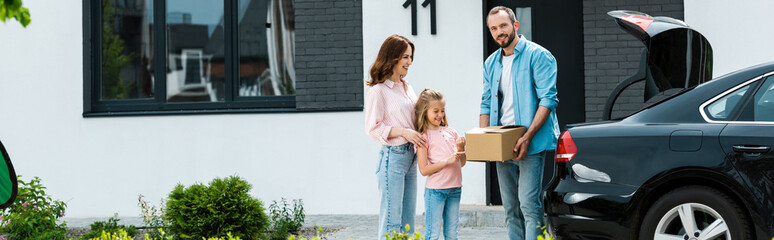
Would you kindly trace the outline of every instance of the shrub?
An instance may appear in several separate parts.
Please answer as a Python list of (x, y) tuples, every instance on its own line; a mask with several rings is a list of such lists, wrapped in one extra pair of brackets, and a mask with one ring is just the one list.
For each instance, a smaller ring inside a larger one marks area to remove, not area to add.
[(116, 214), (105, 222), (101, 221), (96, 221), (90, 225), (91, 231), (85, 234), (80, 237), (82, 239), (89, 239), (100, 236), (105, 233), (118, 233), (120, 229), (130, 237), (137, 235), (140, 232), (133, 226), (118, 225), (118, 221), (120, 221)]
[(386, 236), (388, 240), (420, 240), (424, 239), (419, 232), (416, 232), (412, 235), (409, 234), (410, 226), (407, 224), (405, 228), (405, 232), (400, 232), (393, 231), (390, 233), (385, 233)]
[(65, 215), (66, 204), (61, 201), (53, 199), (45, 193), (45, 188), (41, 183), (40, 178), (35, 177), (28, 182), (21, 180), (21, 175), (18, 178), (18, 194), (13, 204), (1, 212), (0, 217), (0, 232), (6, 232), (8, 239), (37, 239), (54, 240), (65, 239), (67, 235), (66, 232), (67, 228), (65, 223), (58, 224), (57, 220)]
[(204, 237), (225, 237), (229, 231), (236, 237), (251, 239), (257, 239), (265, 230), (267, 226), (267, 218), (261, 201), (252, 197), (248, 193), (252, 186), (244, 180), (236, 176), (232, 176), (224, 179), (215, 178), (207, 186), (200, 184), (195, 184), (187, 188), (179, 183), (169, 195), (165, 210), (166, 218), (170, 224), (168, 229), (181, 239), (200, 239)]
[(169, 225), (169, 223), (164, 220), (164, 207), (165, 203), (164, 199), (161, 199), (160, 206), (158, 207), (152, 205), (148, 202), (143, 199), (144, 195), (138, 195), (138, 205), (141, 209), (141, 213), (145, 226), (152, 229), (149, 233), (151, 238), (160, 238), (161, 234), (159, 230)]
[[(113, 233), (103, 232), (98, 237), (89, 238), (89, 240), (132, 240), (133, 238), (127, 232), (120, 228), (117, 232)], [(163, 229), (160, 228), (156, 230), (162, 235), (158, 238), (149, 237), (149, 235), (145, 233), (143, 240), (170, 240), (170, 237), (164, 233)], [(202, 238), (205, 240), (242, 240), (238, 237), (234, 237), (228, 232), (226, 237), (218, 237)]]
[(302, 200), (300, 199), (293, 200), (292, 210), (288, 205), (288, 203), (283, 197), (280, 202), (274, 201), (269, 207), (270, 230), (269, 239), (274, 240), (286, 240), (291, 233), (297, 233), (302, 226), (305, 217)]
[(539, 236), (537, 236), (537, 240), (554, 240), (553, 236), (547, 231), (546, 226), (541, 226), (543, 227), (540, 227), (542, 231), (543, 235)]
[[(298, 240), (319, 240), (321, 239), (320, 234), (322, 231), (322, 227), (318, 227), (317, 233), (316, 236), (315, 236), (310, 239), (305, 238), (300, 236), (298, 236)], [(291, 235), (286, 239), (289, 240), (296, 240), (297, 238), (297, 236), (295, 235)], [(351, 238), (348, 240), (352, 240)]]

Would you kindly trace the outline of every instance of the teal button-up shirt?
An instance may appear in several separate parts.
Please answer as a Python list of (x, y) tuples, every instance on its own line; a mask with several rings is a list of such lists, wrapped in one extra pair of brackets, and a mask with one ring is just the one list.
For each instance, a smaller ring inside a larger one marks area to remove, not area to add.
[(513, 101), (515, 122), (509, 123), (500, 123), (500, 110), (502, 98), (500, 83), (503, 68), (502, 61), (502, 49), (491, 54), (484, 63), (484, 71), (483, 75), (484, 81), (480, 114), (490, 114), (490, 126), (508, 125), (515, 124), (530, 127), (539, 106), (543, 106), (551, 110), (550, 115), (542, 127), (538, 130), (529, 146), (528, 154), (535, 154), (547, 150), (554, 150), (559, 134), (558, 122), (555, 112), (558, 101), (556, 88), (557, 70), (556, 61), (550, 52), (541, 46), (520, 36), (520, 40), (516, 45), (514, 51), (515, 57), (513, 61), (511, 78), (513, 82), (512, 86), (513, 98), (507, 101)]

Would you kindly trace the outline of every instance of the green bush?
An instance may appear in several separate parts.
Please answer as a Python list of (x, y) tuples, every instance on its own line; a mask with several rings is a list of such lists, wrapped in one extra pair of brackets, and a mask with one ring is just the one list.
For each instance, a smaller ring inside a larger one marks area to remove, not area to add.
[(141, 209), (141, 214), (144, 223), (146, 227), (150, 227), (152, 229), (149, 233), (151, 238), (160, 238), (161, 234), (159, 230), (169, 225), (169, 223), (164, 220), (165, 215), (164, 212), (164, 208), (165, 202), (162, 198), (160, 204), (158, 207), (152, 205), (147, 201), (143, 199), (144, 196), (140, 194), (138, 197), (138, 205)]
[(0, 232), (5, 232), (8, 239), (16, 239), (33, 240), (37, 239), (54, 240), (62, 240), (66, 239), (66, 232), (67, 228), (65, 223), (58, 224), (57, 220), (65, 215), (66, 204), (61, 201), (53, 199), (45, 193), (45, 188), (41, 183), (39, 178), (35, 177), (28, 182), (21, 180), (21, 175), (18, 178), (18, 194), (13, 204), (0, 213)]
[(118, 233), (120, 230), (132, 237), (140, 233), (134, 226), (117, 225), (120, 220), (116, 214), (105, 222), (101, 221), (96, 221), (90, 225), (91, 231), (81, 236), (80, 239), (89, 239), (103, 235), (106, 233)]
[[(100, 235), (95, 237), (89, 238), (89, 240), (132, 240), (133, 238), (127, 232), (120, 228), (117, 232), (113, 233), (106, 232), (102, 231)], [(150, 235), (145, 234), (143, 240), (170, 240), (170, 237), (164, 233), (163, 229), (160, 228), (156, 230), (162, 235), (158, 238), (154, 238), (148, 236)], [(226, 237), (217, 237), (203, 238), (203, 240), (242, 240), (238, 237), (233, 237), (229, 232)]]
[[(290, 235), (287, 239), (288, 240), (297, 240), (295, 239), (302, 240), (319, 240), (321, 239), (320, 235), (322, 231), (322, 227), (318, 227), (316, 236), (312, 237), (313, 238), (308, 239), (304, 237), (294, 235)], [(349, 240), (353, 240), (351, 237)]]
[(232, 176), (224, 179), (215, 178), (207, 186), (200, 184), (195, 184), (187, 188), (180, 184), (170, 193), (166, 204), (165, 215), (170, 224), (168, 229), (179, 239), (200, 239), (204, 237), (225, 237), (230, 232), (236, 237), (248, 239), (256, 239), (263, 234), (267, 226), (267, 218), (261, 201), (252, 197), (248, 193), (252, 186), (244, 180), (236, 176)]
[(391, 233), (385, 233), (386, 236), (388, 240), (422, 240), (424, 239), (419, 232), (416, 232), (412, 235), (408, 233), (411, 227), (407, 224), (405, 228), (405, 231), (403, 232), (392, 231)]
[(269, 207), (270, 231), (268, 238), (272, 240), (286, 240), (291, 233), (297, 233), (302, 226), (305, 217), (302, 200), (300, 199), (293, 200), (292, 210), (284, 198), (282, 198), (280, 202), (274, 201)]

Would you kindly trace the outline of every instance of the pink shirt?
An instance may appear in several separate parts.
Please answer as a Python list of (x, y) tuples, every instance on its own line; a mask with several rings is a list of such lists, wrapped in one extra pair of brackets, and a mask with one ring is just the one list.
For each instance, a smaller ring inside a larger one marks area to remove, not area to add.
[(406, 80), (402, 80), (403, 84), (398, 84), (389, 80), (371, 87), (368, 92), (366, 98), (365, 130), (367, 135), (383, 145), (394, 146), (403, 145), (409, 141), (401, 137), (388, 138), (390, 130), (394, 127), (409, 129), (414, 129), (413, 118), (414, 120), (414, 108), (416, 101), (416, 96), (410, 84)]
[[(426, 130), (424, 135), (428, 145), (428, 164), (433, 164), (453, 156), (457, 151), (455, 142), (458, 137), (457, 131), (450, 127), (442, 127), (437, 130)], [(461, 163), (457, 160), (454, 164), (450, 164), (437, 172), (428, 176), (426, 180), (426, 188), (433, 189), (444, 189), (462, 187)]]

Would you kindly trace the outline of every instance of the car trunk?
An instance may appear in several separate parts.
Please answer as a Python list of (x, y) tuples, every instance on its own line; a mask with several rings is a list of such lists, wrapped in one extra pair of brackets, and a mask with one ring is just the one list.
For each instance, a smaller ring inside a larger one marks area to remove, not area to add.
[(620, 83), (611, 93), (606, 102), (603, 114), (603, 120), (610, 120), (615, 102), (624, 90), (636, 83), (644, 81), (643, 103), (666, 90), (678, 88), (687, 88), (695, 86), (712, 79), (712, 49), (710, 44), (704, 36), (691, 28), (682, 21), (667, 17), (652, 17), (646, 14), (633, 11), (617, 10), (608, 12), (616, 21), (621, 28), (642, 42), (646, 46), (643, 50), (639, 69), (637, 73)]

